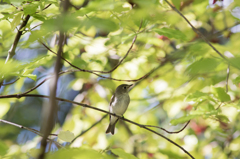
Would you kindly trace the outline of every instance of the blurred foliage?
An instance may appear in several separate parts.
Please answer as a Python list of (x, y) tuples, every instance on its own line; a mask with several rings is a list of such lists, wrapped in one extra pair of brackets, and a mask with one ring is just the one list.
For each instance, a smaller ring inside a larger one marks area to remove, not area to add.
[[(71, 4), (67, 14), (63, 16), (60, 1), (54, 0), (2, 0), (0, 7), (0, 82), (4, 83), (0, 90), (1, 96), (22, 93), (31, 89), (53, 73), (56, 56), (41, 44), (46, 44), (52, 51), (57, 52), (59, 36), (59, 30), (64, 30), (67, 34), (64, 47), (63, 57), (72, 64), (82, 69), (105, 71), (111, 70), (124, 56), (132, 43), (133, 38), (137, 34), (137, 39), (131, 51), (118, 68), (110, 73), (101, 75), (124, 80), (133, 80), (141, 77), (154, 68), (156, 69), (150, 76), (138, 82), (136, 86), (130, 91), (131, 103), (124, 117), (141, 124), (160, 126), (170, 131), (175, 131), (181, 129), (186, 121), (191, 120), (190, 124), (181, 132), (177, 134), (167, 134), (159, 129), (155, 130), (182, 146), (190, 153), (198, 159), (209, 158), (227, 159), (232, 158), (240, 158), (240, 111), (240, 58), (239, 54), (240, 30), (240, 0), (211, 0), (207, 1), (199, 0), (174, 0), (170, 1), (208, 40), (216, 49), (228, 59), (228, 62), (221, 57), (206, 43), (194, 31), (181, 16), (171, 9), (165, 1), (147, 0), (70, 0)], [(51, 151), (46, 158), (116, 158), (143, 159), (159, 158), (163, 159), (178, 158), (188, 158), (188, 156), (177, 147), (160, 137), (154, 134), (129, 123), (119, 122), (116, 127), (116, 135), (105, 134), (109, 118), (100, 119), (106, 114), (94, 110), (59, 101), (58, 118), (55, 128), (52, 133), (60, 134), (59, 138), (51, 137), (68, 147), (64, 149), (58, 149), (54, 143), (49, 143), (47, 151)], [(88, 104), (95, 107), (107, 110), (109, 101), (116, 87), (123, 82), (119, 82), (105, 78), (101, 78), (89, 73), (79, 71), (62, 74), (58, 82), (57, 97)], [(34, 158), (38, 155), (40, 137), (33, 133), (1, 122), (0, 137), (0, 158)], [(42, 106), (49, 100), (35, 97), (24, 97), (20, 98), (0, 98), (0, 118), (21, 125), (40, 130)], [(17, 45), (16, 54), (6, 63), (6, 59), (20, 26), (28, 14), (30, 18), (23, 30), (23, 34)], [(30, 93), (49, 95), (49, 83), (48, 81)], [(67, 62), (63, 61), (62, 71), (73, 69)], [(82, 133), (72, 144), (70, 140)], [(85, 132), (90, 127), (97, 122), (97, 124)]]

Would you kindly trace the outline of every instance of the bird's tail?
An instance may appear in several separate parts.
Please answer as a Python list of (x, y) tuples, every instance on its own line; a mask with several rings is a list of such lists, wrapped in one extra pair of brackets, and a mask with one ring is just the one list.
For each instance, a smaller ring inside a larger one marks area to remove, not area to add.
[(116, 121), (115, 123), (111, 125), (111, 123), (109, 123), (109, 125), (106, 131), (106, 133), (112, 133), (110, 134), (114, 135), (115, 127)]

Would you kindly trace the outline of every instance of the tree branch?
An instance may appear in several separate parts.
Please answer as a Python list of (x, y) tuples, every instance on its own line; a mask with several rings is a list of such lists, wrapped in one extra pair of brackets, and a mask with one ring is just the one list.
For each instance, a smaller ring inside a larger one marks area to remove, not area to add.
[(5, 63), (6, 63), (15, 55), (15, 51), (18, 43), (22, 34), (23, 30), (22, 29), (26, 26), (29, 19), (30, 19), (30, 15), (27, 15), (23, 21), (20, 27), (19, 28), (19, 29), (12, 45), (9, 51), (8, 50), (8, 55), (6, 60)]
[(162, 130), (170, 134), (179, 133), (185, 129), (190, 122), (190, 120), (189, 120), (182, 129), (178, 130), (180, 131), (171, 132), (161, 127), (149, 125), (143, 125), (146, 127), (154, 127)]
[[(43, 134), (41, 134), (38, 130), (26, 127), (18, 124), (7, 121), (6, 120), (0, 119), (0, 122), (7, 124), (12, 125), (21, 129), (24, 129), (32, 132), (40, 136), (43, 136)], [(57, 147), (59, 148), (63, 147), (61, 144), (56, 141), (53, 140), (49, 138), (46, 139), (56, 144)]]
[[(41, 147), (38, 159), (44, 159), (46, 146), (47, 146), (47, 139), (52, 130), (54, 126), (55, 120), (56, 117), (57, 119), (57, 103), (55, 99), (57, 90), (57, 84), (59, 76), (59, 73), (62, 66), (61, 60), (61, 56), (63, 52), (64, 38), (65, 37), (64, 34), (63, 30), (60, 29), (59, 32), (59, 40), (58, 44), (59, 48), (58, 49), (56, 62), (54, 70), (54, 74), (53, 78), (50, 83), (50, 93), (49, 102), (43, 107), (42, 114), (43, 120), (42, 118), (42, 123), (43, 137), (41, 143)], [(63, 11), (62, 15), (66, 14), (67, 11), (69, 7), (69, 0), (65, 0), (61, 2), (61, 3), (63, 10)]]
[[(137, 123), (122, 117), (115, 114), (111, 113), (108, 111), (97, 108), (86, 104), (80, 103), (65, 99), (61, 98), (55, 97), (55, 100), (63, 101), (67, 102), (84, 107), (89, 108), (105, 113), (118, 117), (120, 119), (135, 125), (139, 127), (149, 131), (161, 137), (178, 147), (193, 159), (195, 158), (187, 151), (182, 147), (175, 142), (171, 140), (163, 135), (151, 129), (150, 129), (144, 125)], [(50, 98), (50, 96), (41, 95), (35, 94), (26, 94), (22, 96), (25, 97), (37, 97), (46, 98)], [(15, 95), (6, 95), (4, 96), (0, 96), (0, 98), (19, 98)]]
[[(125, 80), (121, 80), (109, 77), (106, 77), (96, 73), (95, 72), (106, 74), (113, 72), (123, 61), (128, 55), (130, 52), (137, 38), (137, 35), (140, 30), (142, 26), (142, 21), (141, 21), (138, 31), (133, 39), (131, 44), (127, 52), (124, 57), (120, 60), (118, 64), (110, 70), (108, 71), (91, 70), (88, 70), (82, 69), (72, 64), (68, 60), (61, 56), (61, 59), (68, 63), (71, 66), (79, 70), (80, 71), (92, 73), (100, 77), (105, 78), (112, 79), (110, 80), (123, 81), (131, 82), (133, 81)], [(56, 55), (57, 55), (57, 54), (41, 41), (39, 41), (45, 48)]]

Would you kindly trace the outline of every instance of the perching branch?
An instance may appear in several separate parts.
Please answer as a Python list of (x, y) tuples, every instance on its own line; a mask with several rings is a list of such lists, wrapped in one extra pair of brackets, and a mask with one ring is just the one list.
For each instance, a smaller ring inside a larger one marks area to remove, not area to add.
[[(150, 129), (144, 125), (140, 124), (137, 123), (120, 116), (117, 115), (109, 112), (110, 111), (103, 110), (86, 104), (80, 103), (65, 99), (61, 98), (55, 97), (55, 100), (63, 101), (67, 102), (84, 107), (89, 108), (105, 113), (115, 116), (122, 120), (127, 121), (125, 122), (131, 123), (139, 127), (147, 130), (154, 133), (155, 134), (165, 139), (171, 143), (178, 147), (193, 159), (195, 158), (187, 151), (182, 147), (173, 141), (161, 134), (151, 129)], [(50, 98), (50, 96), (41, 95), (35, 94), (26, 94), (22, 96), (25, 97), (37, 97), (46, 98)], [(3, 95), (5, 96), (0, 96), (0, 98), (19, 98), (15, 95)]]
[[(40, 136), (43, 136), (38, 130), (26, 127), (18, 124), (14, 123), (1, 119), (0, 118), (0, 122), (7, 124), (12, 125), (16, 127), (30, 131)], [(56, 144), (57, 147), (59, 148), (63, 147), (61, 144), (56, 141), (53, 140), (49, 138), (46, 139)]]

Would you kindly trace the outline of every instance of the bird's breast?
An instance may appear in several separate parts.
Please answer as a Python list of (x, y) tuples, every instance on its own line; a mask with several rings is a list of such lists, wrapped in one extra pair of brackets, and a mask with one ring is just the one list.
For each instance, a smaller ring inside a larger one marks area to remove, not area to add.
[(113, 101), (112, 106), (112, 112), (118, 115), (123, 115), (127, 109), (129, 104), (130, 100), (129, 96), (125, 96), (123, 97), (118, 97)]

